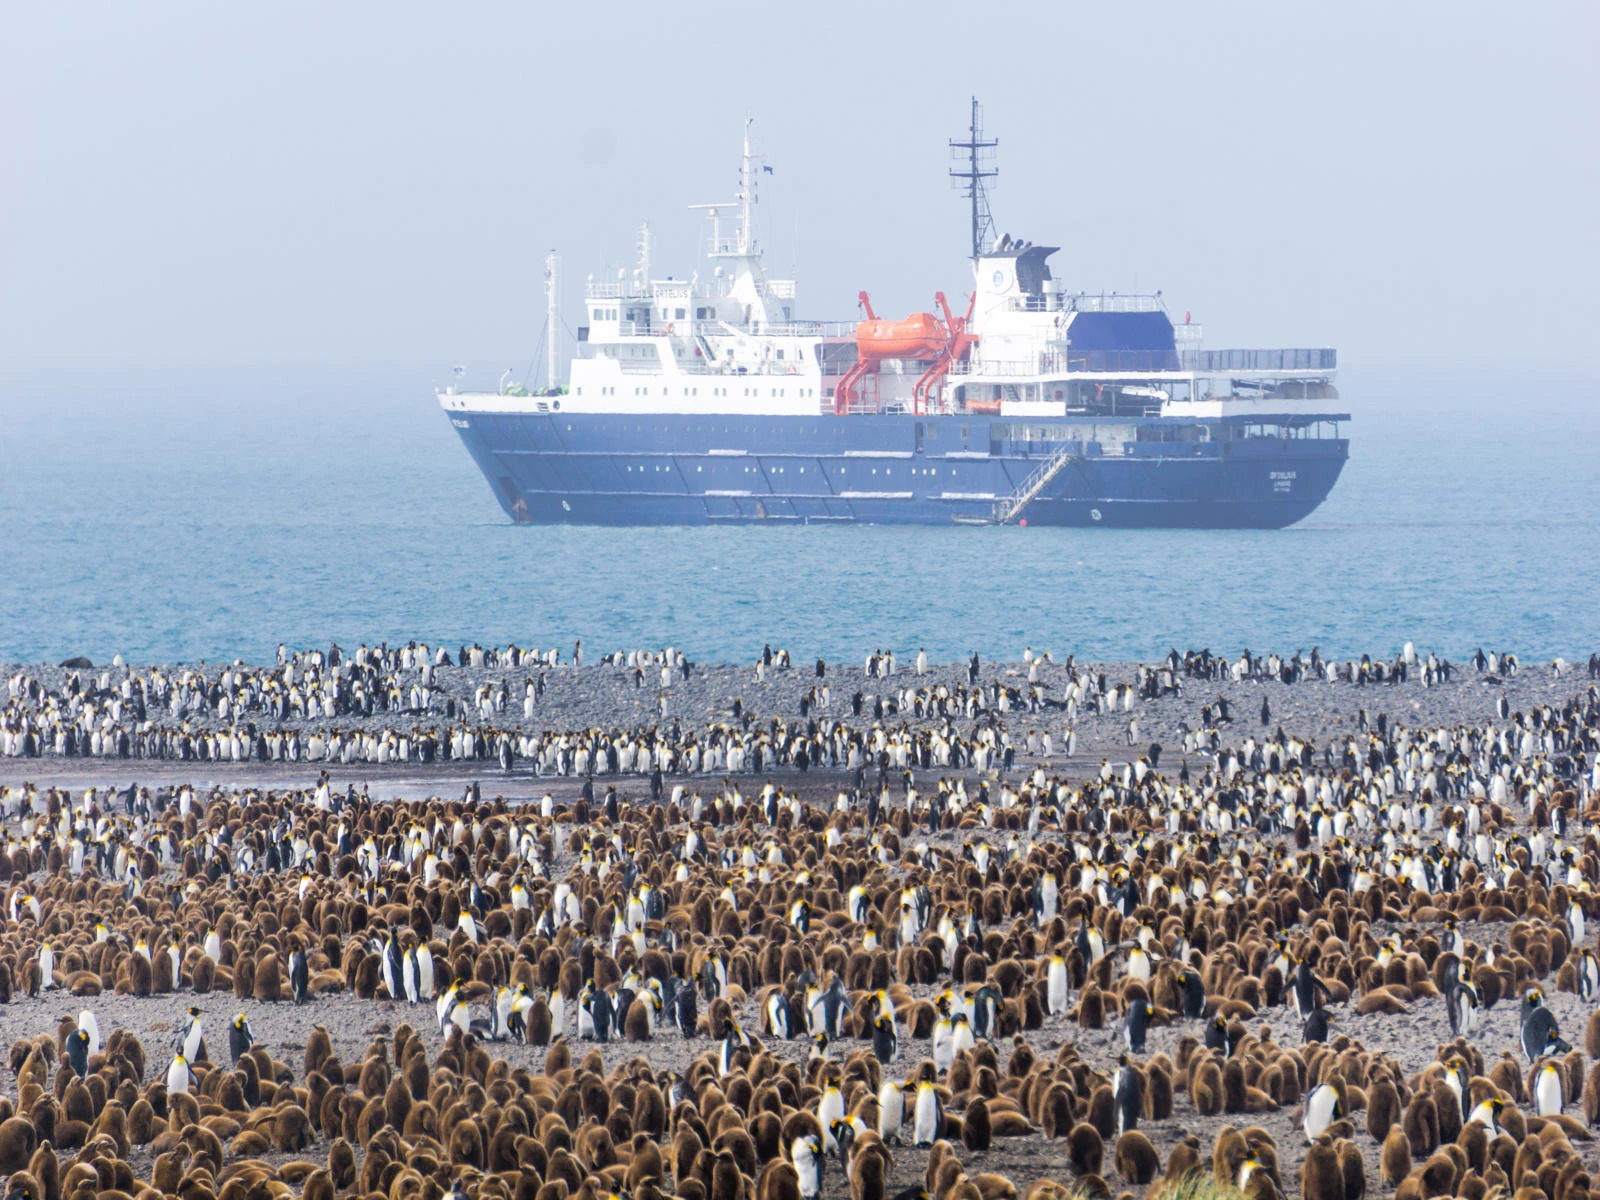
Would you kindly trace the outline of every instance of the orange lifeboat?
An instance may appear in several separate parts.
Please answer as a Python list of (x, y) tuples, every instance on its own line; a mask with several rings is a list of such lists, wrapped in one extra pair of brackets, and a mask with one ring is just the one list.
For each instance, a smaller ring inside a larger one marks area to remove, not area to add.
[(943, 353), (949, 341), (948, 331), (933, 313), (915, 313), (903, 321), (872, 319), (859, 322), (856, 327), (857, 355), (862, 359), (935, 359)]

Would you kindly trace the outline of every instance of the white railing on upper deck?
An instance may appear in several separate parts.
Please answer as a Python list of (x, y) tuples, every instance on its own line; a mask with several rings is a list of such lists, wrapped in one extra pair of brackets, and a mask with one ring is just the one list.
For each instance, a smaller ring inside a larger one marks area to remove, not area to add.
[[(854, 339), (856, 331), (856, 322), (794, 321), (768, 324), (758, 330), (754, 325), (703, 319), (672, 321), (657, 318), (651, 321), (616, 321), (616, 337), (661, 337), (726, 336), (724, 325), (746, 336), (787, 337), (834, 339)], [(613, 322), (603, 322), (608, 328)]]
[(1170, 350), (1075, 350), (1046, 350), (1029, 360), (999, 360), (981, 359), (952, 365), (950, 375), (1020, 376), (1053, 375), (1079, 372), (1129, 374), (1250, 372), (1260, 374), (1287, 373), (1327, 373), (1337, 370), (1337, 351), (1331, 348), (1291, 348), (1203, 350), (1188, 348)]
[(1009, 311), (1034, 312), (1128, 313), (1165, 311), (1160, 297), (1152, 295), (1133, 295), (1069, 293), (1059, 293), (1013, 296), (1008, 304)]

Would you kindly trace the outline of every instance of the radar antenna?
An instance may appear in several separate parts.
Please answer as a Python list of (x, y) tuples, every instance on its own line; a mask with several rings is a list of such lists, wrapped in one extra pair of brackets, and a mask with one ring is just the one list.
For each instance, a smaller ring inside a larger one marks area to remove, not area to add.
[(993, 237), (993, 226), (984, 181), (996, 178), (999, 172), (993, 166), (998, 139), (984, 140), (982, 129), (982, 109), (974, 96), (971, 101), (971, 115), (968, 138), (964, 140), (950, 139), (949, 144), (952, 160), (960, 164), (960, 169), (953, 168), (948, 171), (954, 185), (961, 188), (963, 197), (971, 201), (971, 222), (972, 256), (975, 260)]

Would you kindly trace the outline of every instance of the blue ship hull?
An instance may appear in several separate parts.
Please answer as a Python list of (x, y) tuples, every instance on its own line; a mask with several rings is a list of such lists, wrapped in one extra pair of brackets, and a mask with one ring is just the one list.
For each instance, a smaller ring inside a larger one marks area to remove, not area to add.
[[(1020, 525), (1140, 528), (1281, 529), (1307, 516), (1328, 496), (1348, 457), (1348, 440), (1337, 434), (1345, 414), (1217, 419), (869, 415), (812, 417), (678, 414), (499, 413), (457, 410), (447, 414), (508, 516), (516, 523), (642, 525), (849, 523), (940, 525), (993, 522), (997, 508), (1065, 448), (1069, 455), (1041, 491), (1016, 517)], [(1137, 428), (1135, 440), (1103, 441), (1113, 429), (1124, 435)]]

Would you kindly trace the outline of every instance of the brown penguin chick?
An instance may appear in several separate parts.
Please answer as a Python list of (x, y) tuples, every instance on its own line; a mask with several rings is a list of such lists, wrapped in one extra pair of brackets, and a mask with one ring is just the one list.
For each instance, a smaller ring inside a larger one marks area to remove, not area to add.
[(1197, 1112), (1203, 1116), (1213, 1116), (1222, 1113), (1225, 1098), (1223, 1072), (1215, 1060), (1209, 1056), (1195, 1068), (1190, 1087), (1191, 1098)]
[(633, 1000), (625, 1014), (623, 1031), (625, 1039), (632, 1042), (642, 1042), (651, 1040), (652, 1034), (651, 1023), (650, 1002), (642, 995)]
[(0, 1174), (9, 1174), (23, 1170), (37, 1147), (38, 1139), (34, 1122), (28, 1118), (14, 1116), (0, 1122)]
[(1069, 1131), (1067, 1142), (1067, 1160), (1073, 1173), (1080, 1176), (1100, 1173), (1103, 1166), (1104, 1156), (1104, 1140), (1099, 1130), (1087, 1122), (1079, 1122)]
[(357, 1164), (352, 1145), (342, 1137), (336, 1137), (329, 1146), (327, 1161), (327, 1170), (336, 1192), (348, 1190), (357, 1177)]
[(1154, 1146), (1146, 1135), (1136, 1130), (1127, 1130), (1116, 1141), (1114, 1151), (1114, 1159), (1117, 1172), (1129, 1185), (1141, 1186), (1152, 1181), (1160, 1170), (1160, 1160)]
[(62, 1171), (58, 1157), (50, 1143), (46, 1141), (41, 1143), (29, 1161), (26, 1172), (39, 1186), (43, 1200), (60, 1196)]
[(1431, 1095), (1418, 1091), (1405, 1108), (1402, 1120), (1402, 1128), (1409, 1143), (1413, 1155), (1431, 1155), (1439, 1146), (1439, 1125), (1436, 1105)]
[(1301, 1171), (1300, 1185), (1300, 1196), (1305, 1200), (1344, 1200), (1345, 1181), (1337, 1150), (1325, 1135), (1309, 1146)]
[(336, 1192), (331, 1177), (325, 1169), (319, 1167), (306, 1177), (301, 1191), (301, 1200), (335, 1200)]
[(1353, 1141), (1346, 1138), (1338, 1141), (1335, 1148), (1338, 1162), (1343, 1178), (1343, 1195), (1346, 1200), (1360, 1200), (1365, 1191), (1365, 1181), (1366, 1175), (1364, 1158), (1360, 1149)]
[(1076, 1018), (1080, 1028), (1087, 1030), (1098, 1030), (1104, 1028), (1105, 1018), (1105, 1006), (1103, 993), (1094, 984), (1083, 988), (1077, 1008)]
[(263, 1002), (276, 1002), (281, 999), (282, 991), (281, 973), (278, 956), (272, 950), (265, 950), (255, 959), (253, 973), (253, 993), (256, 1000)]
[(871, 1146), (859, 1146), (851, 1158), (849, 1176), (852, 1200), (884, 1200), (890, 1166), (888, 1155), (881, 1142), (875, 1140)]
[(1193, 1134), (1188, 1134), (1171, 1150), (1163, 1175), (1166, 1180), (1174, 1181), (1190, 1173), (1201, 1169), (1201, 1149), (1198, 1137)]
[(800, 1200), (800, 1193), (798, 1173), (791, 1163), (781, 1158), (775, 1158), (768, 1162), (757, 1179), (755, 1200)]
[(1391, 1126), (1383, 1142), (1380, 1155), (1380, 1169), (1383, 1180), (1391, 1186), (1397, 1185), (1410, 1172), (1412, 1159), (1411, 1145), (1403, 1129), (1397, 1124)]
[(744, 1181), (733, 1155), (725, 1150), (714, 1154), (707, 1200), (744, 1200)]
[(990, 1148), (992, 1134), (988, 1102), (981, 1096), (970, 1101), (962, 1116), (962, 1127), (961, 1134), (964, 1147), (970, 1152), (983, 1152)]
[(1367, 1133), (1377, 1141), (1384, 1141), (1389, 1130), (1401, 1118), (1401, 1107), (1399, 1093), (1393, 1081), (1385, 1075), (1370, 1086), (1367, 1091), (1366, 1115), (1365, 1126)]

